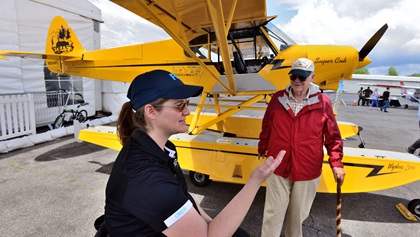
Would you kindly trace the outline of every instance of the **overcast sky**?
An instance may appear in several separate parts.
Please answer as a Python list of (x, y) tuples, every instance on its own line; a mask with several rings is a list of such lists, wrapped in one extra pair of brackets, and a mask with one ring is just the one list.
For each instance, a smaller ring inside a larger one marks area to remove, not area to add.
[[(388, 73), (388, 68), (394, 66), (399, 74), (403, 76), (415, 73), (420, 73), (420, 17), (418, 13), (419, 0), (302, 0), (298, 1), (292, 0), (267, 0), (267, 14), (279, 16), (273, 22), (298, 44), (327, 44), (350, 45), (360, 50), (373, 34), (386, 23), (389, 27), (385, 34), (369, 55), (373, 62), (368, 67), (370, 74), (384, 75)], [(133, 14), (106, 0), (89, 0), (101, 9), (104, 22), (101, 26), (102, 48), (114, 47), (123, 45), (134, 44), (165, 39), (169, 37), (164, 31)]]

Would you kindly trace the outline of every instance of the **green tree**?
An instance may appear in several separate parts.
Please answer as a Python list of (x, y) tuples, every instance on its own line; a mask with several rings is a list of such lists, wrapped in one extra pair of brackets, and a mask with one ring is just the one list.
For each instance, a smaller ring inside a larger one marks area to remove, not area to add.
[(388, 70), (388, 75), (393, 76), (398, 76), (398, 73), (395, 67), (393, 66), (391, 66)]
[(359, 68), (355, 70), (354, 74), (370, 74), (367, 68), (365, 67), (361, 67), (363, 68)]
[(413, 73), (415, 74), (408, 75), (406, 76), (419, 77), (420, 77), (420, 73)]

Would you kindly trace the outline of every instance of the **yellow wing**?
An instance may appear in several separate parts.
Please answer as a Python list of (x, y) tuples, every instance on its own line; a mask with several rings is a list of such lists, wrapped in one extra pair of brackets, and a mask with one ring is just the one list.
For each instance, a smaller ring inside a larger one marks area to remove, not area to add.
[[(236, 94), (236, 89), (233, 70), (230, 60), (232, 52), (229, 49), (228, 40), (230, 31), (256, 27), (263, 25), (267, 22), (266, 9), (266, 4), (265, 0), (248, 1), (244, 0), (227, 0), (223, 1), (215, 0), (193, 0), (189, 1), (183, 0), (168, 1), (164, 0), (153, 1), (152, 3), (143, 0), (137, 1), (114, 0), (113, 2), (162, 28), (192, 57), (208, 72), (210, 76), (214, 79), (227, 91), (231, 94)], [(218, 45), (218, 51), (221, 56), (228, 86), (220, 79), (218, 74), (208, 68), (202, 60), (194, 53), (190, 47), (194, 43), (194, 39), (201, 37), (207, 37), (213, 33), (216, 37), (215, 45)]]
[(111, 0), (116, 4), (132, 12), (154, 24), (171, 32), (173, 32), (172, 36), (182, 39), (187, 43), (196, 37), (210, 33), (215, 32), (217, 27), (222, 25), (225, 30), (236, 30), (259, 26), (274, 17), (267, 17), (266, 12), (266, 0), (225, 0), (221, 1), (217, 0), (173, 0), (175, 1), (159, 0), (152, 1), (144, 0), (133, 1), (121, 0)]

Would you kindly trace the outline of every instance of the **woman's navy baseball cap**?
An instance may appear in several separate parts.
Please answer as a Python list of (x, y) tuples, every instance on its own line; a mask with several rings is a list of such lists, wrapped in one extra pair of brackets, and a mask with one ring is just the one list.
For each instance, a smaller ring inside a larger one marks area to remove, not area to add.
[(132, 82), (128, 90), (127, 96), (130, 100), (131, 105), (134, 110), (136, 110), (149, 103), (154, 101), (159, 98), (172, 99), (184, 99), (197, 96), (201, 94), (203, 90), (203, 86), (198, 86), (186, 85), (175, 75), (167, 71), (163, 70), (155, 70), (138, 75)]

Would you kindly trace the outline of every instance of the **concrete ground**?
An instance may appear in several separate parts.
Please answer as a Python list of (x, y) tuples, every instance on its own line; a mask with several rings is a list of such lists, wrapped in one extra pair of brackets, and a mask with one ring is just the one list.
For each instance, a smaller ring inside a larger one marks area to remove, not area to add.
[[(114, 160), (118, 152), (90, 144), (77, 142), (69, 135), (46, 143), (0, 155), (0, 183), (1, 187), (0, 202), (1, 209), (0, 222), (0, 236), (5, 237), (28, 236), (56, 237), (93, 236), (95, 232), (93, 225), (94, 219), (103, 213), (105, 186)], [(396, 236), (403, 237), (420, 236), (420, 223), (407, 221), (394, 206), (400, 202), (407, 204), (411, 199), (420, 198), (420, 180), (413, 183), (391, 189), (374, 192), (342, 195), (342, 224), (343, 236)], [(339, 106), (338, 120), (352, 122), (363, 127), (362, 136), (366, 143), (367, 148), (404, 152), (406, 147), (420, 136), (417, 119), (417, 107), (408, 109), (398, 108), (390, 108), (388, 114), (362, 106), (351, 106), (356, 95), (346, 94), (342, 97), (347, 106)], [(335, 214), (336, 210), (336, 195), (318, 193), (312, 208), (310, 217), (304, 222), (304, 236), (336, 236)], [(242, 185), (212, 182), (209, 186), (202, 188), (193, 186), (186, 176), (190, 191), (212, 217), (216, 215), (240, 189)], [(260, 236), (265, 192), (265, 188), (261, 188), (242, 226), (254, 236)], [(358, 138), (350, 138), (345, 141), (345, 146), (356, 147), (360, 142)]]

